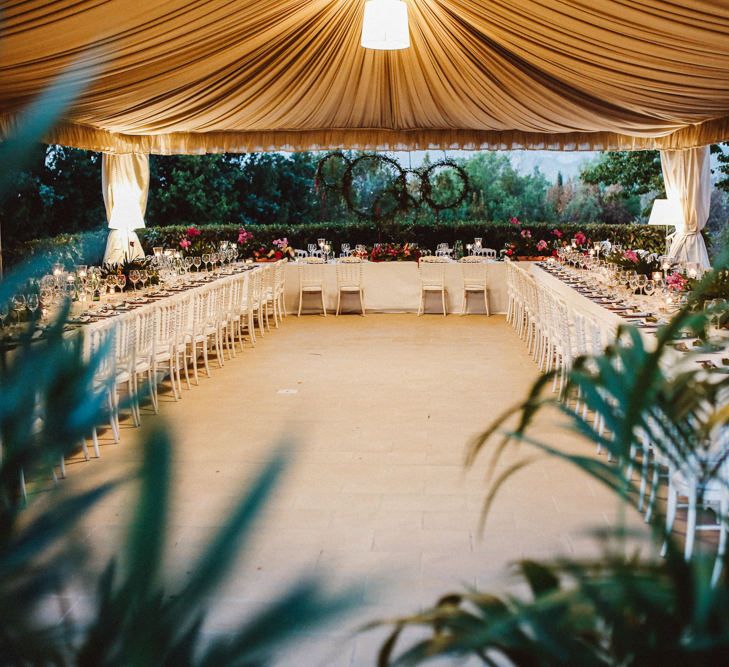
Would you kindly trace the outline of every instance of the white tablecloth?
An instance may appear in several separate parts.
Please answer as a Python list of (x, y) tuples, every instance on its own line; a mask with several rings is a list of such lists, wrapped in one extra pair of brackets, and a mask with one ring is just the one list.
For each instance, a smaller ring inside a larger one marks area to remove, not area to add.
[[(363, 269), (364, 300), (367, 311), (388, 313), (417, 312), (420, 298), (420, 280), (417, 262), (364, 262)], [(507, 308), (506, 271), (503, 262), (487, 263), (489, 303), (491, 313), (505, 313)], [(447, 297), (447, 309), (449, 313), (460, 313), (463, 293), (462, 266), (454, 262), (445, 265), (445, 281)], [(287, 263), (285, 270), (285, 286), (286, 308), (289, 313), (297, 313), (299, 300), (299, 263)], [(335, 310), (337, 297), (336, 264), (325, 265), (326, 309)], [(440, 293), (430, 293), (426, 300), (426, 313), (441, 313)], [(342, 294), (342, 312), (360, 309), (357, 294)], [(468, 305), (468, 313), (485, 313), (481, 294), (470, 294)], [(304, 295), (304, 313), (320, 308), (319, 294)]]

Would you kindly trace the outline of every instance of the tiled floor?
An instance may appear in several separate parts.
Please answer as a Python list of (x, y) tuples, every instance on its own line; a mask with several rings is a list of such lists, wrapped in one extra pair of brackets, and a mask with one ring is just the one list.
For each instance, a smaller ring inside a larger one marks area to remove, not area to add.
[[(143, 431), (164, 420), (175, 439), (174, 508), (170, 522), (169, 571), (183, 573), (208, 536), (281, 441), (295, 443), (290, 468), (247, 550), (215, 603), (206, 628), (213, 633), (231, 629), (248, 613), (256, 611), (305, 571), (320, 574), (330, 587), (355, 586), (360, 605), (351, 616), (299, 639), (280, 660), (280, 665), (313, 666), (373, 665), (384, 631), (357, 634), (360, 623), (417, 611), (450, 590), (468, 587), (496, 592), (512, 585), (507, 565), (518, 558), (592, 553), (595, 542), (584, 534), (589, 527), (610, 525), (618, 515), (617, 501), (591, 481), (555, 459), (538, 462), (511, 478), (497, 499), (482, 536), (477, 521), (487, 490), (488, 456), (483, 456), (472, 471), (463, 471), (465, 443), (525, 393), (536, 377), (536, 367), (503, 317), (457, 316), (370, 315), (366, 316), (288, 318), (283, 326), (219, 369), (213, 362), (212, 379), (205, 378), (178, 403), (163, 397), (160, 418), (145, 414)], [(91, 512), (85, 526), (101, 563), (113, 552), (134, 489), (126, 487)], [(69, 483), (114, 476), (139, 460), (138, 432), (128, 426), (119, 447), (105, 441), (101, 460), (69, 465)], [(564, 450), (593, 450), (562, 431), (554, 416), (541, 417), (538, 434)], [(533, 451), (508, 451), (495, 472)], [(80, 614), (85, 602), (78, 598), (70, 612)]]

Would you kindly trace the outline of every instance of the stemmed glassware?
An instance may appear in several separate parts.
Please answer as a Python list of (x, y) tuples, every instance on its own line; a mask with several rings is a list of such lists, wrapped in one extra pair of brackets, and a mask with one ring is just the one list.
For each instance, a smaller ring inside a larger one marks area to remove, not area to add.
[(186, 272), (190, 273), (189, 272), (192, 267), (194, 263), (194, 258), (189, 256), (188, 256), (184, 258), (184, 265)]
[(139, 272), (140, 281), (142, 284), (142, 289), (144, 292), (145, 286), (146, 288), (146, 283), (150, 276), (149, 277), (149, 272), (145, 269), (141, 269)]
[(22, 294), (16, 294), (12, 299), (12, 308), (15, 314), (17, 323), (20, 323), (20, 318), (22, 313), (26, 308), (26, 297)]
[(200, 272), (200, 268), (202, 263), (202, 259), (200, 256), (196, 256), (193, 258), (193, 262), (196, 268), (196, 272)]
[(206, 253), (202, 255), (202, 263), (205, 264), (205, 270), (208, 271), (210, 270), (207, 268), (209, 263), (210, 263), (210, 253)]
[(140, 278), (140, 274), (139, 270), (134, 269), (136, 270), (131, 270), (129, 273), (129, 278), (131, 281), (133, 285), (134, 290), (136, 291), (137, 289), (137, 283), (139, 282)]
[(115, 274), (111, 274), (106, 277), (106, 282), (108, 293), (111, 295), (115, 294), (117, 283), (117, 278)]
[(127, 283), (127, 279), (125, 275), (123, 274), (119, 274), (121, 275), (117, 275), (116, 280), (117, 284), (120, 289), (121, 292), (123, 293)]
[(31, 316), (34, 320), (35, 311), (36, 312), (39, 306), (39, 295), (35, 292), (31, 292), (26, 298), (26, 305), (27, 309), (31, 312)]

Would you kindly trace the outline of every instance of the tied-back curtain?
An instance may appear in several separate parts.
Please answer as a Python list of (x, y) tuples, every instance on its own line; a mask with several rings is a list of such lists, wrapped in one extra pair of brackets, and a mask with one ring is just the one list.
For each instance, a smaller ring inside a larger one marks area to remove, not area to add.
[(103, 154), (102, 159), (102, 190), (110, 232), (103, 261), (110, 263), (121, 263), (125, 258), (132, 259), (145, 255), (138, 237), (134, 230), (145, 227), (144, 214), (146, 207), (149, 185), (149, 158), (147, 154), (131, 153), (127, 154)]
[(700, 231), (705, 227), (710, 211), (711, 187), (710, 152), (709, 146), (684, 150), (661, 151), (661, 162), (666, 192), (668, 200), (680, 204), (683, 216), (683, 225), (676, 228), (676, 234), (671, 245), (670, 256), (682, 261), (701, 263), (704, 268), (709, 268), (710, 264), (705, 244)]

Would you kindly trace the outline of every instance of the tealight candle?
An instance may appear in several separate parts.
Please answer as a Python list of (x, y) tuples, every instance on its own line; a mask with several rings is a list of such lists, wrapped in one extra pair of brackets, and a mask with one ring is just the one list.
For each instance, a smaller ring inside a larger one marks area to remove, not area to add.
[(652, 280), (656, 281), (662, 279), (664, 274), (660, 271), (653, 271), (651, 275)]

